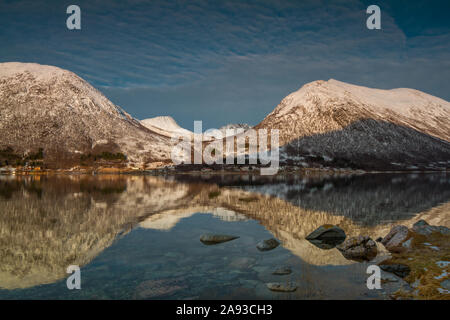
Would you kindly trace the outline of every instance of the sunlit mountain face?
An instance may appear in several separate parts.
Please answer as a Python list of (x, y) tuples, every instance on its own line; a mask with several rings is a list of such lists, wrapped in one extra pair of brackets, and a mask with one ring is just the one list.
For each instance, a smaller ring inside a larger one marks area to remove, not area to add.
[[(369, 292), (365, 285), (365, 264), (346, 259), (336, 248), (324, 250), (305, 240), (306, 236), (321, 225), (330, 224), (340, 226), (348, 236), (367, 235), (374, 239), (387, 234), (393, 225), (402, 224), (409, 227), (422, 218), (431, 224), (450, 226), (450, 178), (447, 173), (438, 174), (338, 176), (320, 176), (305, 178), (233, 175), (175, 176), (34, 176), (25, 177), (5, 176), (0, 177), (0, 298), (123, 298), (127, 299), (202, 298), (298, 298), (382, 298), (383, 292)], [(299, 283), (299, 289), (294, 293), (277, 295), (265, 288), (265, 283), (278, 278), (271, 273), (278, 267), (290, 265), (293, 271), (289, 277)], [(69, 291), (66, 287), (66, 268), (70, 265), (80, 265), (83, 290)], [(229, 234), (240, 237), (232, 241), (207, 247), (199, 241), (201, 235), (206, 233)], [(276, 238), (282, 244), (274, 250), (262, 253), (255, 248), (258, 241)], [(387, 254), (383, 246), (378, 243), (378, 260)]]

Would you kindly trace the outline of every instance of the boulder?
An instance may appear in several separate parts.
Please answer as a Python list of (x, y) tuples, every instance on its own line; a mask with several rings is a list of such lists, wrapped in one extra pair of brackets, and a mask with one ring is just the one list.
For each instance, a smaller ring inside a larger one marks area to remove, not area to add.
[(279, 292), (292, 292), (296, 291), (297, 287), (294, 283), (267, 283), (266, 286), (267, 286), (269, 290)]
[(423, 235), (429, 235), (433, 233), (434, 232), (438, 232), (442, 234), (443, 235), (449, 235), (450, 233), (450, 229), (444, 226), (432, 226), (428, 224), (425, 220), (419, 220), (413, 225), (412, 230), (417, 233)]
[(280, 243), (275, 239), (273, 238), (265, 240), (264, 240), (258, 243), (257, 246), (256, 246), (258, 250), (263, 251), (268, 251), (273, 249), (279, 246)]
[(402, 278), (403, 278), (409, 275), (410, 271), (411, 271), (409, 266), (402, 264), (387, 264), (382, 265), (379, 265), (379, 267), (383, 270), (387, 272), (393, 273), (398, 276)]
[(208, 245), (212, 245), (221, 243), (233, 240), (239, 238), (238, 236), (227, 235), (219, 234), (203, 234), (200, 238), (200, 240), (203, 244)]
[(381, 242), (386, 248), (387, 249), (392, 252), (399, 252), (405, 249), (406, 248), (402, 247), (402, 243), (406, 241), (410, 237), (408, 228), (405, 226), (401, 225), (397, 225), (392, 228), (388, 234), (383, 238)]
[(376, 244), (370, 237), (366, 236), (359, 236), (357, 237), (352, 237), (347, 239), (341, 244), (336, 247), (342, 254), (346, 259), (361, 261), (365, 260), (369, 261), (376, 257), (378, 251)]
[(345, 231), (338, 226), (327, 224), (321, 226), (308, 235), (306, 238), (309, 241), (313, 244), (322, 249), (330, 249), (341, 243), (345, 240), (346, 236)]

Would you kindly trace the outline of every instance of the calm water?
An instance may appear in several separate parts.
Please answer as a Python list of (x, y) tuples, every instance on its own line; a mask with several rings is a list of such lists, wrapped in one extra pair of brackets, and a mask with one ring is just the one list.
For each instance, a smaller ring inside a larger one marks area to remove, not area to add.
[[(450, 224), (450, 175), (440, 174), (380, 174), (337, 178), (273, 177), (267, 178), (234, 175), (218, 176), (92, 176), (24, 177), (0, 176), (0, 299), (286, 299), (382, 299), (385, 290), (368, 290), (365, 284), (367, 264), (346, 260), (337, 249), (321, 250), (304, 239), (307, 235), (322, 224), (336, 224), (343, 228), (348, 236), (369, 235), (374, 239), (387, 233), (392, 225), (401, 223), (410, 226), (420, 218), (435, 224)], [(240, 236), (236, 240), (207, 247), (199, 241), (201, 234), (210, 232)], [(78, 264), (81, 268), (81, 290), (68, 290), (66, 286), (66, 267)], [(293, 293), (273, 293), (266, 288), (266, 282), (296, 282), (299, 288)], [(274, 250), (261, 252), (256, 249), (257, 242), (273, 237), (282, 243)], [(281, 276), (271, 275), (275, 268), (289, 265), (294, 272), (290, 275)]]

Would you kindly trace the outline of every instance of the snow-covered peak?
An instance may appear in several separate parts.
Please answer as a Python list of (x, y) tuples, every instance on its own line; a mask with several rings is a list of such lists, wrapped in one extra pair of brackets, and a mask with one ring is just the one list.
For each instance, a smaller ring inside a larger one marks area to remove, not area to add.
[(47, 157), (53, 157), (59, 161), (63, 152), (70, 161), (79, 161), (81, 154), (95, 153), (99, 148), (109, 152), (116, 153), (120, 152), (127, 156), (128, 161), (137, 165), (145, 164), (150, 159), (156, 161), (169, 159), (170, 148), (166, 139), (147, 130), (135, 119), (110, 101), (99, 91), (87, 82), (72, 72), (51, 66), (28, 63), (9, 62), (0, 64), (0, 137), (0, 148), (11, 146), (17, 154), (30, 152), (37, 148), (43, 148)]
[[(62, 91), (58, 91), (58, 100), (64, 99), (71, 100), (68, 106), (74, 106), (82, 101), (90, 107), (77, 110), (86, 113), (98, 114), (100, 112), (105, 112), (129, 121), (133, 121), (132, 117), (119, 107), (110, 102), (101, 92), (71, 71), (65, 70), (58, 67), (33, 63), (8, 62), (4, 63), (0, 63), (0, 79), (4, 79), (14, 86), (16, 84), (26, 88), (19, 95), (32, 95), (36, 88), (40, 87), (46, 90), (55, 89), (58, 87), (71, 87), (77, 94), (67, 96), (67, 92)], [(58, 113), (58, 110), (53, 111)]]
[(309, 83), (287, 96), (256, 128), (279, 129), (279, 145), (284, 146), (288, 160), (298, 159), (302, 161), (312, 155), (325, 159), (330, 159), (341, 166), (357, 166), (366, 168), (391, 169), (393, 163), (402, 163), (403, 167), (414, 167), (431, 168), (442, 161), (447, 162), (450, 152), (450, 102), (413, 89), (402, 88), (387, 90), (368, 88), (331, 79), (327, 81), (320, 80)]
[(414, 117), (418, 110), (433, 114), (435, 116), (445, 116), (450, 110), (450, 103), (444, 100), (414, 89), (402, 88), (388, 90), (376, 89), (346, 83), (333, 79), (327, 81), (319, 80), (306, 84), (297, 91), (292, 93), (286, 97), (276, 109), (279, 115), (283, 115), (289, 113), (293, 108), (301, 106), (311, 111), (319, 105), (335, 105), (338, 103), (352, 103), (360, 105), (377, 114), (384, 113), (387, 111), (391, 111), (406, 117)]
[(6, 62), (0, 64), (0, 77), (10, 77), (19, 74), (27, 72), (34, 76), (36, 79), (43, 80), (48, 80), (52, 78), (72, 75), (76, 77), (74, 73), (54, 66), (42, 65), (35, 63)]
[(141, 124), (149, 129), (164, 135), (172, 137), (173, 136), (186, 136), (191, 137), (194, 133), (179, 126), (177, 122), (173, 118), (169, 116), (160, 116), (141, 120)]
[(141, 123), (145, 126), (147, 125), (150, 126), (157, 127), (162, 129), (176, 131), (174, 130), (182, 129), (171, 116), (159, 116), (158, 117), (150, 118), (142, 120), (141, 119)]

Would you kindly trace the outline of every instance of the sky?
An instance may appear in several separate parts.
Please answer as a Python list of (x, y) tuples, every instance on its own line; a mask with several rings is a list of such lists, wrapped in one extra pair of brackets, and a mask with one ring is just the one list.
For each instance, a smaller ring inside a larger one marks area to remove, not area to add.
[[(203, 120), (203, 128), (217, 128), (229, 123), (258, 124), (287, 95), (310, 81), (333, 79), (376, 88), (388, 89), (402, 87), (414, 88), (450, 101), (450, 0), (411, 1), (401, 0), (384, 1), (350, 0), (239, 0), (188, 0), (184, 1), (158, 0), (149, 1), (137, 0), (122, 1), (78, 0), (0, 0), (0, 62), (15, 61), (54, 65), (74, 72), (97, 88), (113, 102), (138, 119), (142, 119), (169, 114), (182, 126), (192, 130), (194, 120)], [(81, 30), (69, 30), (66, 26), (66, 8), (74, 3), (81, 8)], [(372, 3), (381, 8), (381, 30), (370, 30), (366, 28), (367, 8)]]

